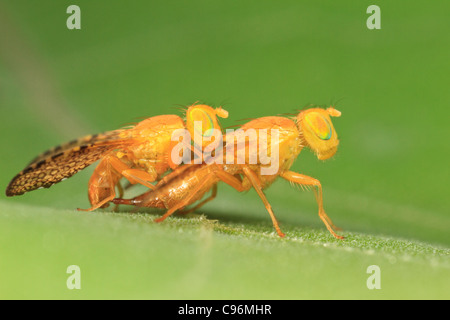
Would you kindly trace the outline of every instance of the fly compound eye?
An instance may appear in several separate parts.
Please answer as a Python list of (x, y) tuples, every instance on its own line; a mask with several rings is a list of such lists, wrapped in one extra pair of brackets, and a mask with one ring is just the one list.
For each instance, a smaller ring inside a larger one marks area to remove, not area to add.
[(316, 112), (312, 112), (305, 115), (305, 121), (308, 126), (317, 136), (318, 137), (323, 140), (329, 140), (331, 137), (332, 133), (331, 126), (328, 120), (322, 115)]
[(198, 133), (202, 136), (205, 137), (209, 137), (213, 134), (214, 124), (213, 120), (209, 114), (204, 110), (199, 109), (195, 109), (190, 112), (190, 121), (195, 124), (194, 125), (194, 131)]

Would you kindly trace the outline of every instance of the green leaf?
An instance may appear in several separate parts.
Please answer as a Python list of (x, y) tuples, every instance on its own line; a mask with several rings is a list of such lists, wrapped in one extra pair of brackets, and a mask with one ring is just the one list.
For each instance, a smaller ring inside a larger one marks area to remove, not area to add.
[[(345, 231), (346, 240), (336, 240), (323, 228), (314, 228), (285, 226), (286, 238), (280, 239), (268, 223), (237, 223), (222, 217), (212, 220), (197, 214), (186, 217), (171, 217), (159, 224), (152, 222), (158, 215), (147, 213), (119, 213), (105, 212), (81, 213), (76, 211), (8, 204), (0, 202), (0, 235), (1, 259), (0, 266), (1, 298), (88, 299), (110, 298), (115, 299), (298, 299), (318, 298), (325, 299), (392, 299), (404, 298), (417, 299), (426, 298), (447, 299), (450, 275), (450, 250), (417, 241)], [(81, 272), (81, 290), (68, 290), (66, 268), (71, 265), (79, 265)], [(369, 290), (365, 284), (369, 275), (366, 268), (375, 264), (381, 268), (381, 290)]]

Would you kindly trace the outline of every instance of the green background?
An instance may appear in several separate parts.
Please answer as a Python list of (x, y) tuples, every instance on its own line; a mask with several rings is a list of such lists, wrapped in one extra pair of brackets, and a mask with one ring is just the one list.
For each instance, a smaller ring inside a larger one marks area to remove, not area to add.
[[(0, 195), (0, 298), (51, 299), (105, 298), (174, 299), (371, 299), (450, 298), (450, 262), (448, 162), (450, 51), (449, 1), (376, 1), (381, 9), (381, 30), (369, 30), (366, 25), (368, 1), (112, 1), (0, 1), (0, 106), (2, 113), (0, 186), (5, 186), (35, 156), (53, 146), (83, 135), (115, 129), (143, 118), (161, 114), (181, 113), (178, 108), (199, 101), (229, 110), (230, 118), (221, 122), (226, 128), (243, 122), (238, 120), (292, 112), (309, 104), (335, 105), (343, 117), (332, 119), (342, 144), (333, 160), (318, 161), (309, 150), (301, 153), (292, 170), (318, 178), (324, 187), (324, 208), (347, 239), (338, 242), (329, 234), (318, 217), (313, 193), (290, 187), (286, 181), (278, 181), (265, 192), (287, 236), (281, 240), (274, 234), (269, 216), (254, 190), (242, 195), (221, 184), (217, 199), (189, 217), (172, 217), (160, 225), (152, 222), (160, 213), (130, 214), (131, 208), (124, 207), (117, 214), (107, 210), (81, 214), (74, 209), (89, 207), (86, 193), (91, 167), (48, 190), (39, 190), (14, 199)], [(67, 9), (72, 3), (81, 6), (81, 30), (66, 29)], [(81, 269), (81, 290), (67, 290), (67, 266), (78, 265)], [(366, 283), (370, 264), (381, 268), (381, 290), (368, 290)]]

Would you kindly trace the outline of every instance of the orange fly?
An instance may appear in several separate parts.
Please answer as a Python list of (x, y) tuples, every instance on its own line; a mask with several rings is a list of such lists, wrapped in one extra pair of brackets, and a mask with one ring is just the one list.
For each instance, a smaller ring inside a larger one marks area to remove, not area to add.
[[(88, 190), (89, 199), (92, 207), (84, 211), (90, 211), (108, 206), (110, 201), (116, 197), (115, 189), (117, 186), (122, 197), (122, 189), (120, 185), (120, 179), (125, 178), (132, 184), (140, 184), (152, 189), (156, 189), (152, 183), (158, 180), (170, 169), (174, 169), (178, 166), (172, 162), (170, 154), (174, 143), (171, 138), (174, 131), (180, 129), (186, 129), (193, 135), (195, 130), (200, 130), (193, 126), (193, 122), (207, 120), (209, 128), (200, 128), (202, 136), (209, 129), (221, 129), (216, 117), (227, 118), (229, 113), (221, 108), (215, 108), (205, 105), (195, 104), (186, 109), (186, 124), (181, 117), (174, 115), (164, 115), (152, 117), (142, 121), (130, 128), (126, 128), (95, 135), (88, 136), (51, 149), (37, 157), (22, 171), (12, 179), (6, 190), (6, 196), (16, 196), (38, 189), (47, 188), (72, 176), (76, 173), (97, 161), (101, 160), (90, 179)], [(203, 149), (205, 145), (195, 147)]]
[[(245, 163), (239, 165), (236, 158), (232, 164), (207, 164), (182, 166), (164, 178), (157, 186), (156, 190), (151, 190), (133, 199), (114, 199), (114, 204), (124, 204), (147, 207), (165, 208), (169, 210), (156, 221), (160, 222), (175, 212), (201, 199), (212, 188), (212, 195), (191, 210), (196, 209), (216, 196), (216, 184), (221, 181), (228, 184), (240, 192), (248, 190), (253, 187), (261, 198), (272, 220), (275, 229), (280, 237), (284, 237), (270, 204), (262, 190), (268, 187), (279, 177), (301, 186), (313, 187), (319, 209), (319, 216), (331, 234), (338, 239), (344, 239), (334, 231), (337, 229), (325, 212), (323, 205), (322, 187), (320, 181), (311, 177), (289, 170), (293, 163), (304, 147), (310, 148), (316, 155), (318, 159), (323, 160), (330, 158), (336, 153), (339, 141), (330, 117), (338, 117), (342, 114), (332, 106), (326, 109), (313, 108), (302, 111), (293, 119), (282, 117), (265, 117), (252, 120), (241, 127), (244, 132), (255, 129), (257, 133), (264, 129), (274, 129), (278, 132), (277, 145), (278, 152), (277, 156), (278, 166), (276, 173), (267, 175), (262, 173), (262, 169), (268, 165), (260, 163), (250, 164), (249, 140), (245, 145), (246, 153)], [(270, 133), (265, 146), (257, 146), (271, 151), (272, 146), (271, 141), (272, 137)], [(225, 141), (234, 141), (232, 137), (227, 134)]]

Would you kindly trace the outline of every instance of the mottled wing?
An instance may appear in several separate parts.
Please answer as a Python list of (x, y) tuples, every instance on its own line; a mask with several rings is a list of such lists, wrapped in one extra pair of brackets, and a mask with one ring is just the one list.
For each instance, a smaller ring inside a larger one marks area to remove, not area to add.
[(72, 176), (76, 173), (95, 162), (108, 152), (117, 148), (125, 142), (119, 136), (119, 131), (113, 131), (104, 134), (85, 137), (71, 142), (64, 145), (53, 148), (37, 157), (21, 172), (13, 178), (6, 190), (6, 196), (14, 196), (23, 194), (27, 192), (42, 188), (48, 188), (55, 184)]
[(118, 130), (110, 131), (99, 134), (92, 135), (86, 136), (52, 148), (41, 154), (31, 161), (28, 166), (30, 166), (41, 161), (62, 153), (77, 147), (97, 145), (105, 144), (105, 143), (119, 140), (120, 138), (119, 134), (125, 130), (120, 129)]

